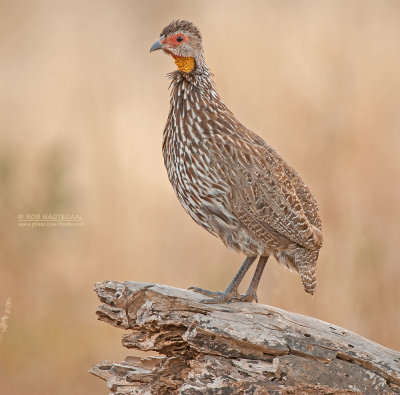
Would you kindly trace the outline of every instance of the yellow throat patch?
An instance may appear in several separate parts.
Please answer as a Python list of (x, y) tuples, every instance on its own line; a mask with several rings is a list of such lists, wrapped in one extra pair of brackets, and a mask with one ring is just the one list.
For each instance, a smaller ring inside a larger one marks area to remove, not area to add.
[(174, 57), (174, 59), (179, 71), (183, 71), (184, 72), (189, 73), (193, 71), (195, 67), (195, 62), (194, 58), (190, 57)]

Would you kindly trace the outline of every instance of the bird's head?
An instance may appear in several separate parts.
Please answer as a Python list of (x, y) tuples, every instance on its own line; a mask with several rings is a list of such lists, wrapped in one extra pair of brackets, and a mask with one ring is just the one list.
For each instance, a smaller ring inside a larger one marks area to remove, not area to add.
[(190, 73), (195, 70), (197, 66), (203, 62), (203, 52), (201, 35), (197, 27), (192, 23), (185, 20), (175, 20), (163, 29), (160, 35), (160, 39), (155, 42), (150, 48), (150, 52), (161, 49), (166, 53), (172, 56), (174, 59), (179, 71), (187, 73)]

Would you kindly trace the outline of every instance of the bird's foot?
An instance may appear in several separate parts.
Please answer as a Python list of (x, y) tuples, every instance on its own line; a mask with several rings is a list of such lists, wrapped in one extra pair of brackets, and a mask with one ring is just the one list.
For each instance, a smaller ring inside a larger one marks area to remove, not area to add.
[(201, 303), (212, 304), (232, 302), (239, 301), (241, 296), (236, 289), (230, 290), (226, 290), (225, 292), (219, 291), (211, 291), (207, 290), (197, 287), (191, 287), (188, 289), (195, 292), (200, 293), (206, 296), (210, 297), (210, 299), (205, 299), (201, 300)]
[(235, 302), (251, 302), (255, 300), (257, 303), (257, 296), (255, 292), (247, 293), (244, 295), (239, 294), (238, 289), (230, 290), (226, 290), (225, 292), (217, 291), (211, 291), (207, 290), (197, 287), (191, 287), (188, 289), (195, 292), (200, 293), (206, 296), (210, 297), (210, 299), (205, 299), (201, 300), (201, 303), (209, 304), (213, 304)]
[(240, 299), (238, 299), (242, 302), (248, 302), (250, 303), (254, 301), (257, 303), (258, 303), (258, 298), (256, 292), (248, 292), (244, 295), (240, 295)]

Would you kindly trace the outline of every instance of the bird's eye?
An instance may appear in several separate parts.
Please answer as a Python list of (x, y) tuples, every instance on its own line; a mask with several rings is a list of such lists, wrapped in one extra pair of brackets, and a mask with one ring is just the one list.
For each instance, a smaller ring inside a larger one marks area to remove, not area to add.
[(176, 39), (176, 41), (181, 42), (184, 40), (183, 36), (178, 36)]

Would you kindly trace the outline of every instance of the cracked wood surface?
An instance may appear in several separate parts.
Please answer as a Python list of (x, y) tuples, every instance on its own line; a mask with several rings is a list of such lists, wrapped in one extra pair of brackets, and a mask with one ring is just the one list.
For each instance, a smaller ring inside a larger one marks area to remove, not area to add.
[(122, 342), (125, 347), (146, 351), (158, 352), (161, 356), (152, 356), (147, 358), (127, 357), (124, 362), (118, 363), (103, 361), (91, 368), (90, 372), (106, 381), (111, 394), (320, 394), (400, 394), (400, 353), (382, 346), (356, 334), (334, 325), (309, 317), (265, 305), (246, 303), (235, 303), (211, 305), (199, 303), (203, 296), (187, 290), (149, 283), (105, 281), (94, 286), (102, 304), (96, 311), (99, 319), (127, 331), (123, 336)]

